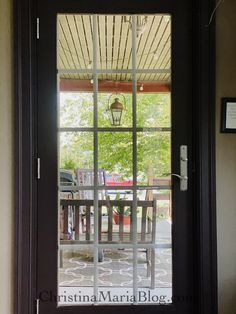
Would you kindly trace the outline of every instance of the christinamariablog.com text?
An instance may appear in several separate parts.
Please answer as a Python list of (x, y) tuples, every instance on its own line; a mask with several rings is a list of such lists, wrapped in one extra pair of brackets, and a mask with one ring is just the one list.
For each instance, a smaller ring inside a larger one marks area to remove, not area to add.
[(124, 304), (144, 303), (165, 304), (170, 304), (174, 302), (192, 302), (193, 300), (192, 296), (172, 296), (172, 297), (162, 294), (153, 294), (150, 290), (146, 291), (138, 291), (136, 295), (131, 294), (127, 291), (121, 294), (116, 294), (110, 291), (99, 291), (96, 295), (90, 294), (92, 295), (85, 294), (80, 290), (75, 293), (69, 294), (66, 292), (56, 295), (51, 291), (45, 291), (47, 290), (39, 292), (39, 300), (42, 302), (55, 302), (63, 304), (89, 304), (87, 303), (95, 304), (93, 303), (102, 304), (115, 304), (119, 303)]

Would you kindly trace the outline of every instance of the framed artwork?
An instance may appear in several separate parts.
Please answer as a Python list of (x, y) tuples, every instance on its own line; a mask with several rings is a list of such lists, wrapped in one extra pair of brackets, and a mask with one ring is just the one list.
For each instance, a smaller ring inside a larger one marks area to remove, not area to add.
[(236, 133), (236, 98), (222, 98), (221, 103), (221, 132), (224, 133)]

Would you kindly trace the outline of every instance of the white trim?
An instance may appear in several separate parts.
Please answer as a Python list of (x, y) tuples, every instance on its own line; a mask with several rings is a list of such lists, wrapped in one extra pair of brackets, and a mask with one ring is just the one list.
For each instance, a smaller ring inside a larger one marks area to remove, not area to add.
[(98, 87), (97, 64), (97, 55), (98, 39), (97, 20), (97, 16), (95, 13), (93, 16), (93, 82), (94, 114), (94, 158), (94, 203), (94, 248), (94, 295), (98, 295), (98, 175), (97, 177), (98, 169), (98, 134), (97, 130), (98, 124), (98, 112), (97, 108), (98, 104)]

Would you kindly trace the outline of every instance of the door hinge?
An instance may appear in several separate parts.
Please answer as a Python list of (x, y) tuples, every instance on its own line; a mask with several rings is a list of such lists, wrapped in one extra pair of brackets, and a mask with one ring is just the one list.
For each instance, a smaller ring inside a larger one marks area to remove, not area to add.
[(40, 37), (40, 30), (39, 29), (40, 25), (40, 21), (38, 17), (36, 21), (37, 26), (36, 35), (37, 39), (41, 38)]
[(39, 314), (39, 310), (40, 300), (38, 299), (36, 299), (36, 314)]
[(40, 158), (37, 158), (37, 179), (40, 179), (40, 170), (41, 172), (40, 166), (40, 162), (41, 162)]

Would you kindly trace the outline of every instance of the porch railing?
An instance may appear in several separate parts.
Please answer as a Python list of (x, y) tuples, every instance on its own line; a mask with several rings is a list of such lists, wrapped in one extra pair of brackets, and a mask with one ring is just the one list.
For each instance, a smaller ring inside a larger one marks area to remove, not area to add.
[[(134, 230), (133, 221), (133, 200), (98, 200), (98, 238), (100, 243), (132, 243)], [(60, 199), (61, 211), (61, 218), (60, 229), (61, 237), (60, 244), (87, 243), (93, 243), (94, 227), (93, 221), (94, 213), (94, 200), (89, 200)], [(137, 201), (137, 228), (138, 242), (143, 243), (155, 243), (156, 223), (156, 199), (152, 201)], [(118, 212), (118, 224), (115, 223), (115, 216)], [(130, 220), (128, 223), (126, 222), (127, 216)], [(128, 216), (125, 213), (129, 212)]]

